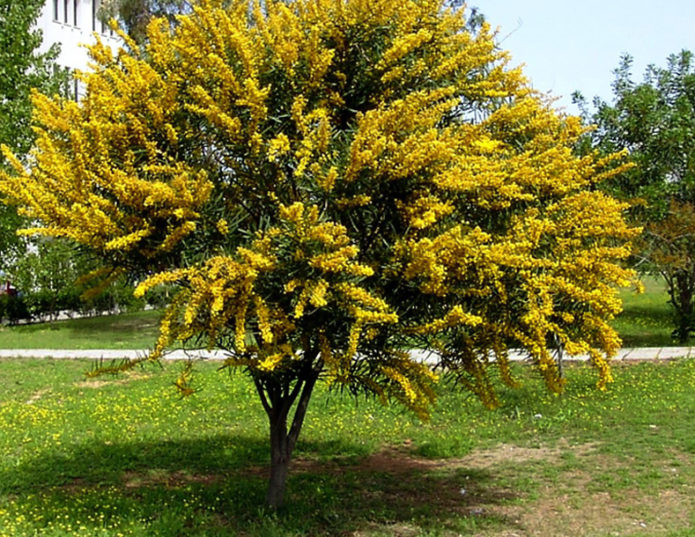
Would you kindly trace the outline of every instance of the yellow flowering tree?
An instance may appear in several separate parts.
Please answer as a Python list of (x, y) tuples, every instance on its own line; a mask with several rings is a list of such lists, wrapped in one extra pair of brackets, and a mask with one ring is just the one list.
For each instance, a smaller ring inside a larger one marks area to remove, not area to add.
[[(202, 0), (172, 28), (166, 20), (151, 21), (142, 47), (126, 39), (126, 48), (114, 52), (100, 43), (91, 49), (95, 72), (81, 75), (88, 90), (81, 103), (35, 95), (37, 142), (28, 171), (15, 160), (15, 173), (2, 175), (0, 191), (38, 226), (25, 232), (64, 237), (94, 250), (116, 269), (145, 274), (136, 295), (163, 283), (178, 287), (161, 322), (161, 335), (149, 359), (154, 359), (175, 342), (198, 338), (227, 352), (226, 365), (242, 369), (252, 378), (270, 422), (271, 468), (268, 503), (275, 508), (282, 502), (288, 466), (316, 382), (401, 403), (425, 417), (433, 398), (434, 366), (443, 367), (490, 406), (497, 404), (487, 370), (493, 364), (512, 385), (506, 349), (524, 348), (553, 391), (563, 388), (549, 342), (560, 342), (568, 353), (588, 353), (600, 373), (599, 386), (611, 380), (606, 359), (619, 347), (619, 338), (607, 322), (621, 309), (614, 286), (627, 284), (633, 274), (620, 266), (634, 232), (622, 219), (623, 205), (593, 187), (617, 170), (613, 158), (575, 157), (573, 146), (583, 131), (577, 118), (559, 116), (527, 85), (519, 69), (511, 69), (487, 25), (472, 31), (460, 11), (448, 8), (442, 0), (267, 0), (263, 2)], [(408, 348), (435, 351), (427, 364), (412, 358)], [(177, 383), (184, 392), (190, 391), (187, 369)]]

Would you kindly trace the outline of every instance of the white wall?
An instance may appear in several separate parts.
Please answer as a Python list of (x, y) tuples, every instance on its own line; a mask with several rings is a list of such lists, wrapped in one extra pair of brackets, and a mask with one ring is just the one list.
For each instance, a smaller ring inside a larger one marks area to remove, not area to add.
[(118, 45), (120, 40), (114, 36), (109, 28), (96, 19), (96, 14), (100, 0), (47, 0), (37, 21), (37, 27), (43, 31), (43, 43), (39, 50), (46, 51), (53, 43), (59, 43), (61, 50), (57, 62), (60, 66), (84, 71), (88, 69), (88, 58), (87, 51), (81, 44), (90, 44), (95, 41), (94, 32), (98, 33), (105, 41), (115, 49)]

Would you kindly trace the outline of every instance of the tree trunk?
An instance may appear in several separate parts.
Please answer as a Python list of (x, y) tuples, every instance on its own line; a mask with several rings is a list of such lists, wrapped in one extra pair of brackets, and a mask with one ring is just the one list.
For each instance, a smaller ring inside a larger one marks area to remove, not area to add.
[(552, 343), (556, 351), (556, 361), (558, 370), (558, 374), (560, 378), (564, 378), (564, 363), (563, 348), (562, 343), (559, 336), (555, 332), (552, 335)]
[(678, 342), (682, 344), (687, 343), (691, 331), (693, 327), (693, 291), (688, 273), (683, 272), (676, 275), (676, 284), (677, 288), (674, 294), (674, 305), (676, 309), (677, 327), (675, 333)]
[[(266, 501), (269, 508), (273, 510), (279, 509), (283, 502), (291, 456), (300, 432), (312, 393), (319, 373), (309, 368), (307, 375), (298, 380), (292, 388), (272, 383), (264, 383), (260, 380), (256, 380), (256, 386), (269, 419), (270, 431), (270, 451), (271, 456), (270, 475)], [(290, 427), (288, 431), (288, 416), (296, 400), (297, 403)]]
[(269, 415), (270, 421), (270, 440), (271, 456), (270, 477), (266, 500), (267, 505), (273, 510), (277, 510), (282, 504), (285, 491), (291, 453), (289, 449), (286, 420), (274, 420)]

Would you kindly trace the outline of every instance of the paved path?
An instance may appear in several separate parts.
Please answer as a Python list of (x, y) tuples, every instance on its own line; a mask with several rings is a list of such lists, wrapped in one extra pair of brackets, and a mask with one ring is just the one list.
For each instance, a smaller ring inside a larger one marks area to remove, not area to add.
[[(62, 350), (40, 349), (0, 349), (0, 358), (25, 357), (29, 358), (102, 359), (108, 360), (115, 359), (131, 359), (141, 357), (146, 354), (146, 350)], [(613, 361), (650, 360), (665, 360), (674, 358), (695, 356), (695, 347), (647, 347), (643, 348), (622, 348)], [(199, 350), (185, 351), (177, 350), (167, 354), (164, 358), (175, 360), (190, 359), (223, 359), (226, 355), (221, 351), (209, 351)], [(416, 350), (412, 353), (417, 359), (426, 361), (431, 354)], [(527, 356), (517, 351), (511, 351), (511, 359), (518, 361), (524, 360)], [(572, 356), (566, 355), (565, 360), (582, 361), (589, 360), (587, 355)]]

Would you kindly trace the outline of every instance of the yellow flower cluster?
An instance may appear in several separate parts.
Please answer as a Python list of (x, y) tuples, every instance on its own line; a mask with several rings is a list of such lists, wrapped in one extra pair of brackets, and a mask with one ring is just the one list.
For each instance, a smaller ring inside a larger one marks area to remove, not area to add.
[[(234, 352), (228, 363), (270, 372), (288, 365), (300, 355), (301, 345), (291, 335), (304, 317), (314, 315), (323, 308), (338, 309), (352, 319), (348, 338), (343, 348), (327, 351), (322, 356), (330, 375), (337, 376), (339, 370), (348, 369), (357, 350), (365, 328), (395, 323), (399, 320), (386, 302), (354, 282), (373, 273), (372, 269), (355, 261), (358, 250), (350, 241), (343, 226), (320, 220), (318, 208), (296, 203), (288, 206), (280, 205), (278, 209), (280, 225), (259, 233), (250, 247), (238, 247), (235, 256), (220, 256), (212, 258), (200, 266), (157, 273), (142, 282), (136, 290), (136, 296), (141, 296), (156, 285), (176, 283), (183, 287), (168, 309), (161, 324), (161, 335), (150, 359), (158, 358), (176, 339), (184, 341), (194, 336), (203, 335), (211, 346), (227, 340), (230, 327)], [(283, 267), (282, 252), (289, 243), (297, 250), (287, 254), (301, 262), (308, 277), (287, 279)], [(263, 296), (261, 289), (276, 278), (282, 283), (280, 296)]]
[[(209, 198), (212, 188), (206, 173), (168, 155), (155, 145), (154, 138), (172, 130), (169, 117), (175, 110), (175, 95), (160, 75), (145, 63), (122, 55), (122, 66), (104, 57), (107, 64), (99, 75), (83, 75), (88, 87), (88, 94), (83, 104), (34, 94), (35, 120), (40, 125), (36, 147), (31, 156), (31, 166), (28, 171), (3, 147), (3, 152), (14, 164), (14, 174), (0, 172), (0, 192), (10, 202), (18, 205), (21, 213), (45, 225), (29, 229), (24, 232), (66, 237), (101, 251), (135, 252), (147, 258), (169, 251), (194, 230), (199, 211)], [(94, 51), (106, 54), (98, 45)]]
[[(467, 371), (467, 385), (489, 405), (496, 403), (486, 372), (488, 352), (496, 348), (497, 363), (508, 381), (512, 382), (506, 362), (506, 344), (524, 348), (535, 359), (550, 388), (558, 391), (563, 387), (552, 353), (553, 337), (570, 353), (589, 353), (600, 374), (599, 387), (604, 388), (611, 378), (606, 359), (616, 352), (621, 343), (608, 323), (621, 309), (615, 288), (634, 282), (634, 273), (619, 264), (630, 255), (629, 242), (639, 231), (629, 227), (621, 216), (626, 206), (598, 191), (585, 188), (625, 168), (613, 164), (620, 155), (604, 159), (575, 157), (571, 148), (583, 131), (576, 118), (562, 118), (530, 94), (494, 111), (477, 125), (466, 124), (436, 133), (439, 139), (446, 135), (447, 142), (437, 154), (410, 152), (402, 158), (387, 137), (395, 121), (402, 121), (395, 130), (402, 137), (401, 148), (414, 138), (427, 139), (429, 111), (426, 106), (411, 107), (408, 117), (364, 124), (370, 140), (355, 140), (379, 151), (377, 175), (389, 177), (427, 172), (431, 182), (426, 195), (414, 195), (398, 205), (413, 233), (394, 250), (403, 264), (403, 278), (413, 282), (423, 294), (440, 297), (453, 305), (424, 322), (416, 323), (409, 328), (412, 334), (437, 335), (459, 342), (441, 349), (449, 364)], [(476, 210), (488, 214), (491, 221), (506, 212), (508, 220), (500, 230), (460, 223)], [(352, 163), (374, 166), (353, 143)], [(512, 141), (521, 137), (528, 140), (522, 151)], [(458, 214), (462, 199), (470, 210)], [(430, 152), (436, 146), (437, 138), (426, 144)], [(403, 130), (414, 133), (403, 137)]]

